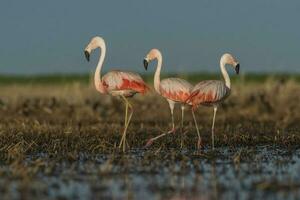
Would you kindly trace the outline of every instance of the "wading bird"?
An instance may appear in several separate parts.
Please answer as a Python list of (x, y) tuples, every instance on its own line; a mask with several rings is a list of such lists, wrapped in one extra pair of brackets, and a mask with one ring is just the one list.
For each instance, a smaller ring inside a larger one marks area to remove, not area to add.
[[(162, 64), (162, 56), (161, 52), (157, 49), (152, 49), (146, 56), (144, 59), (143, 63), (146, 70), (150, 61), (157, 59), (158, 63), (157, 64), (156, 71), (154, 77), (154, 87), (157, 93), (159, 94), (167, 100), (169, 104), (171, 114), (172, 122), (172, 129), (166, 133), (164, 133), (156, 137), (152, 138), (147, 142), (146, 146), (150, 146), (154, 141), (168, 134), (176, 132), (175, 131), (174, 117), (173, 115), (174, 107), (176, 103), (181, 103), (181, 131), (183, 127), (184, 111), (185, 108), (184, 105), (191, 93), (190, 93), (193, 86), (191, 84), (184, 80), (179, 78), (168, 78), (161, 80), (160, 81), (160, 76)], [(181, 147), (182, 145), (182, 140), (181, 142)]]
[[(119, 146), (119, 148), (123, 147), (123, 151), (125, 151), (127, 143), (126, 142), (126, 135), (127, 129), (131, 119), (133, 113), (133, 109), (127, 98), (132, 97), (139, 92), (143, 94), (149, 89), (143, 80), (140, 75), (132, 72), (125, 72), (117, 70), (110, 71), (101, 77), (101, 71), (106, 53), (106, 47), (104, 39), (100, 37), (96, 36), (97, 37), (92, 38), (90, 42), (85, 49), (84, 52), (87, 61), (89, 61), (91, 52), (95, 49), (100, 48), (101, 52), (99, 59), (94, 76), (94, 83), (97, 90), (102, 94), (109, 94), (113, 96), (118, 96), (122, 98), (125, 104), (125, 118), (124, 129), (122, 137)], [(130, 113), (128, 117), (128, 107), (130, 109)]]
[[(232, 55), (226, 53), (221, 57), (220, 62), (220, 66), (223, 77), (225, 81), (215, 80), (208, 80), (202, 81), (195, 85), (192, 90), (190, 95), (187, 100), (187, 103), (192, 105), (192, 110), (194, 110), (200, 105), (209, 106), (213, 106), (214, 113), (213, 114), (213, 119), (211, 133), (212, 143), (212, 147), (214, 150), (214, 129), (216, 113), (219, 105), (222, 102), (230, 95), (231, 85), (230, 79), (226, 69), (225, 68), (226, 64), (233, 66), (237, 74), (239, 73), (240, 65)], [(196, 119), (195, 124), (197, 130), (198, 136), (198, 143), (202, 141), (198, 129)]]

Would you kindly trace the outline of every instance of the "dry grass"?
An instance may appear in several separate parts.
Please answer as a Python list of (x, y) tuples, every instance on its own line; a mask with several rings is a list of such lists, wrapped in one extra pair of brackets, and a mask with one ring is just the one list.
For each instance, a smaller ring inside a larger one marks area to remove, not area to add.
[[(49, 85), (36, 86), (30, 85), (1, 86), (0, 129), (1, 147), (0, 152), (1, 160), (10, 160), (16, 157), (22, 157), (22, 153), (29, 154), (41, 152), (59, 155), (63, 153), (85, 152), (94, 153), (116, 151), (115, 147), (118, 143), (123, 124), (123, 113), (124, 107), (121, 100), (107, 96), (98, 94), (94, 91), (93, 86), (77, 83), (53, 86)], [(297, 145), (300, 141), (299, 125), (300, 117), (300, 85), (292, 80), (288, 80), (283, 82), (270, 79), (262, 84), (250, 83), (252, 84), (237, 83), (233, 85), (232, 94), (219, 110), (216, 123), (217, 146), (228, 145), (252, 145), (260, 143), (272, 143), (288, 145)], [(145, 96), (136, 96), (132, 101), (135, 113), (128, 134), (128, 140), (132, 148), (142, 148), (148, 138), (168, 129), (170, 118), (167, 102), (152, 91)], [(210, 143), (210, 132), (212, 113), (212, 108), (200, 107), (197, 114), (198, 120), (206, 145)], [(189, 110), (186, 110), (185, 129), (188, 135), (184, 146), (189, 149), (195, 148), (196, 142), (196, 136)], [(166, 137), (154, 145), (154, 149), (158, 147), (167, 148), (177, 148), (180, 143), (180, 133), (179, 129), (177, 135)], [(176, 108), (176, 120), (179, 125), (180, 109)]]
[[(90, 179), (85, 181), (90, 183), (91, 187), (98, 184), (98, 177), (112, 177), (116, 176), (115, 172), (127, 174), (138, 165), (137, 173), (157, 174), (163, 166), (175, 175), (188, 173), (192, 165), (194, 170), (201, 164), (200, 159), (214, 160), (215, 158), (222, 159), (223, 154), (210, 152), (195, 155), (196, 143), (196, 133), (189, 108), (186, 112), (185, 129), (187, 136), (183, 148), (188, 152), (183, 154), (179, 150), (181, 136), (179, 128), (175, 135), (170, 135), (155, 143), (150, 149), (143, 151), (143, 159), (138, 159), (130, 154), (122, 154), (117, 147), (123, 126), (124, 105), (120, 99), (98, 94), (92, 85), (76, 82), (75, 83), (54, 85), (46, 84), (42, 85), (18, 84), (1, 86), (0, 113), (0, 175), (3, 179), (0, 188), (0, 195), (6, 194), (9, 199), (13, 193), (9, 185), (17, 180), (19, 193), (23, 198), (49, 196), (49, 186), (47, 181), (40, 181), (40, 177), (55, 177), (59, 175), (59, 179), (68, 181), (73, 176), (78, 177), (78, 166), (84, 159), (91, 164), (84, 165)], [(291, 149), (297, 148), (300, 143), (300, 84), (292, 79), (283, 81), (271, 78), (261, 83), (244, 83), (240, 81), (233, 84), (232, 94), (218, 111), (216, 122), (216, 146), (221, 148), (229, 146), (233, 149), (238, 146), (243, 147), (255, 146), (259, 144), (282, 145)], [(170, 127), (170, 115), (167, 102), (153, 91), (145, 96), (138, 96), (131, 100), (135, 112), (128, 133), (128, 140), (130, 147), (134, 150), (143, 148), (147, 139), (161, 133)], [(200, 107), (197, 112), (198, 121), (206, 148), (210, 149), (210, 131), (213, 108)], [(249, 161), (255, 159), (255, 154), (246, 149), (235, 153), (230, 160), (237, 169), (245, 159)], [(252, 187), (272, 189), (272, 182), (260, 182)], [(105, 190), (101, 184), (93, 193), (102, 197)], [(180, 122), (180, 110), (178, 106), (175, 113), (176, 125)], [(66, 168), (60, 169), (59, 163), (69, 162)], [(172, 192), (178, 189), (167, 187), (163, 190)], [(175, 162), (179, 165), (178, 172), (173, 166)], [(195, 170), (199, 177), (204, 172)], [(99, 161), (96, 155), (101, 155), (103, 160)], [(153, 186), (155, 191), (163, 188)], [(110, 159), (104, 159), (107, 155)]]

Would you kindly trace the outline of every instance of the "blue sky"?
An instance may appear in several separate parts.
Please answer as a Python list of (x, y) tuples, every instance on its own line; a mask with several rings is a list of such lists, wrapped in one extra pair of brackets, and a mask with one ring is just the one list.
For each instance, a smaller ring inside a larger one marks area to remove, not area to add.
[(48, 1), (28, 0), (24, 1), (4, 0), (0, 3), (0, 73), (5, 74), (73, 73), (88, 73), (93, 71), (98, 58), (98, 52), (91, 56), (92, 62), (87, 64), (83, 55), (83, 49), (92, 36), (99, 35), (105, 38), (107, 45), (107, 55), (104, 70), (117, 69), (143, 72), (142, 59), (149, 50), (154, 47), (160, 49), (163, 55), (163, 72), (203, 72), (208, 71), (219, 72), (219, 59), (222, 53), (229, 52), (235, 55), (241, 64), (241, 69), (245, 72), (300, 72), (299, 60), (300, 54), (300, 28), (299, 24), (300, 14), (300, 0), (285, 1), (279, 0), (253, 0), (249, 1), (233, 0), (222, 1), (206, 0), (202, 1), (162, 0), (143, 1), (139, 0), (118, 1), (112, 0), (103, 1), (75, 0), (64, 1), (54, 0)]

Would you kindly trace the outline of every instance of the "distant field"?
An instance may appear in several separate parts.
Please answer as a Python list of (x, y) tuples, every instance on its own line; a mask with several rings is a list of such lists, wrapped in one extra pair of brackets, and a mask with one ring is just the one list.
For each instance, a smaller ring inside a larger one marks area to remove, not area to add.
[[(55, 74), (51, 75), (36, 75), (28, 76), (6, 75), (0, 75), (0, 85), (11, 84), (16, 84), (20, 83), (25, 84), (62, 84), (66, 83), (75, 82), (88, 83), (92, 76), (86, 74), (78, 75), (60, 75)], [(300, 82), (300, 74), (272, 74), (274, 75), (266, 74), (250, 74), (244, 75), (242, 74), (238, 76), (232, 75), (231, 78), (233, 82), (264, 82), (271, 79), (276, 80), (284, 81), (290, 79)], [(193, 74), (174, 74), (162, 75), (162, 77), (179, 77), (184, 78), (194, 83), (201, 80), (212, 79), (221, 79), (221, 74), (199, 73), (199, 74), (195, 73)], [(146, 74), (142, 77), (148, 82), (150, 82), (154, 79), (152, 74)]]

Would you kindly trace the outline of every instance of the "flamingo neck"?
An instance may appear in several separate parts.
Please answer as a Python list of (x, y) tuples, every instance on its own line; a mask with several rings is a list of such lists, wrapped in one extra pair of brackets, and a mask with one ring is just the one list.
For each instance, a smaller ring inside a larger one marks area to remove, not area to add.
[(220, 66), (223, 77), (225, 81), (225, 85), (230, 89), (231, 87), (231, 83), (230, 78), (227, 71), (225, 67), (225, 62), (224, 64), (223, 60), (220, 61)]
[(160, 53), (157, 56), (157, 62), (158, 60), (156, 71), (154, 77), (154, 87), (157, 92), (160, 93), (160, 76), (162, 64), (162, 57)]
[(103, 64), (106, 53), (106, 48), (105, 44), (103, 45), (101, 45), (100, 48), (101, 50), (98, 63), (95, 71), (94, 78), (94, 83), (97, 90), (101, 93), (105, 93), (105, 89), (102, 83), (101, 78), (101, 71)]

